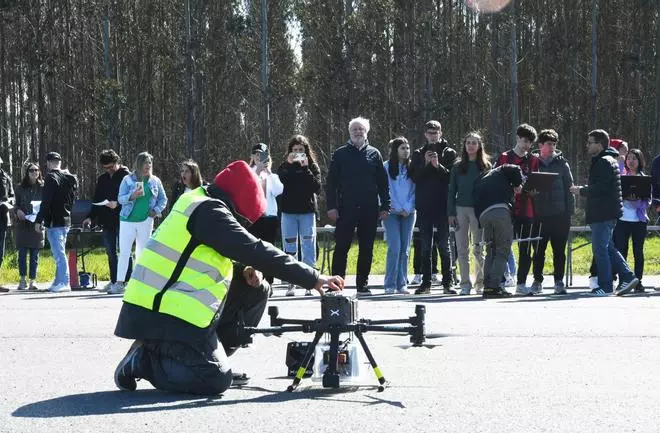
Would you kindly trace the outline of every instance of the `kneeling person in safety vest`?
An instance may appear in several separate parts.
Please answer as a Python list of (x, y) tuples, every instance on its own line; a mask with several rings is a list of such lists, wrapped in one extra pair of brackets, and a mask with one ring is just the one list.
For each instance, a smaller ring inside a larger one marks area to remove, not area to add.
[(261, 277), (263, 272), (300, 286), (324, 293), (324, 286), (331, 290), (343, 290), (344, 282), (341, 277), (327, 277), (268, 243), (257, 239), (244, 228), (259, 218), (265, 210), (265, 197), (259, 180), (244, 161), (236, 161), (218, 173), (212, 185), (200, 187), (181, 196), (168, 216), (153, 234), (136, 265), (124, 295), (123, 303), (114, 335), (136, 340), (116, 369), (114, 377), (117, 387), (123, 390), (136, 390), (136, 379), (147, 379), (154, 387), (167, 391), (211, 395), (222, 393), (232, 384), (246, 384), (247, 375), (232, 373), (227, 357), (243, 344), (236, 331), (239, 321), (248, 326), (257, 326), (265, 310), (270, 287)]

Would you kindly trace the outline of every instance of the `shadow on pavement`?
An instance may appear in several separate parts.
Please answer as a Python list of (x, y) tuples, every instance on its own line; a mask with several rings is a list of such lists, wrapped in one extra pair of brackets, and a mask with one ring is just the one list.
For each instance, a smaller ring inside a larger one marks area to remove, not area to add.
[(114, 391), (105, 391), (64, 396), (28, 404), (17, 409), (11, 414), (15, 417), (26, 418), (48, 418), (114, 414), (122, 413), (124, 414), (221, 406), (242, 403), (274, 403), (307, 399), (316, 400), (329, 400), (346, 403), (370, 405), (386, 404), (394, 407), (405, 408), (404, 402), (392, 401), (365, 394), (362, 399), (337, 398), (337, 396), (356, 391), (360, 388), (376, 390), (376, 387), (364, 387), (348, 386), (333, 390), (321, 388), (303, 389), (293, 392), (288, 392), (281, 390), (271, 390), (259, 387), (242, 387), (241, 390), (252, 391), (266, 394), (251, 398), (227, 399), (223, 394), (216, 397), (206, 397), (183, 394), (168, 393), (156, 390), (147, 390), (134, 392)]

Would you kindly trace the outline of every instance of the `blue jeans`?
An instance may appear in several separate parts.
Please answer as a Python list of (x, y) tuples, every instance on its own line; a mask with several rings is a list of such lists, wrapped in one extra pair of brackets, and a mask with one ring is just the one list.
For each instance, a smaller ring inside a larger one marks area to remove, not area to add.
[(515, 257), (513, 252), (512, 250), (508, 257), (507, 262), (507, 272), (512, 275), (516, 275), (516, 264)]
[(297, 214), (285, 213), (281, 213), (281, 229), (283, 250), (287, 253), (297, 257), (298, 247), (298, 241), (300, 238), (302, 261), (311, 267), (315, 267), (316, 259), (316, 222), (314, 213)]
[[(118, 252), (119, 228), (103, 228), (103, 240), (109, 266), (111, 284), (117, 282)], [(124, 282), (128, 281), (132, 272), (132, 257), (129, 257), (128, 268)]]
[(384, 284), (384, 290), (399, 290), (404, 288), (407, 284), (407, 274), (409, 254), (409, 249), (412, 237), (413, 229), (415, 224), (416, 214), (413, 213), (405, 217), (401, 215), (393, 214), (383, 221), (386, 235), (387, 246), (386, 265)]
[(619, 252), (615, 247), (612, 236), (616, 223), (616, 219), (590, 224), (592, 235), (592, 252), (596, 260), (599, 288), (606, 292), (613, 292), (613, 271), (619, 275), (619, 282), (624, 283), (631, 281), (634, 277), (632, 272)]
[(36, 279), (37, 270), (38, 266), (39, 254), (39, 248), (18, 247), (18, 260), (19, 274), (21, 278), (25, 278), (28, 274), (27, 258), (28, 252), (30, 257), (29, 264), (29, 279), (33, 280)]
[(65, 248), (66, 238), (70, 227), (54, 227), (52, 228), (47, 228), (46, 233), (56, 267), (56, 274), (53, 284), (69, 284), (69, 271)]

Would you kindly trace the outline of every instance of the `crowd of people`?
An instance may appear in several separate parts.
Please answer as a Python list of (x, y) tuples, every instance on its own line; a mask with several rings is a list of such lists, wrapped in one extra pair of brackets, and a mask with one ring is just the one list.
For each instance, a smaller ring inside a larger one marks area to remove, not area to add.
[[(481, 294), (485, 297), (509, 296), (505, 288), (515, 286), (515, 294), (532, 295), (543, 291), (546, 245), (553, 246), (553, 294), (565, 294), (564, 274), (567, 242), (577, 195), (586, 197), (586, 222), (592, 228), (593, 252), (590, 287), (599, 296), (643, 291), (644, 243), (651, 197), (621, 197), (620, 176), (646, 176), (644, 153), (598, 129), (588, 133), (587, 150), (592, 159), (588, 185), (576, 187), (569, 164), (557, 147), (560, 138), (554, 129), (537, 130), (526, 123), (518, 126), (514, 148), (490, 158), (480, 132), (468, 132), (455, 149), (443, 136), (442, 124), (432, 119), (425, 124), (425, 143), (414, 151), (405, 136), (389, 141), (386, 161), (368, 139), (370, 121), (359, 116), (348, 123), (349, 140), (333, 152), (325, 180), (308, 137), (296, 135), (291, 138), (281, 164), (274, 170), (269, 146), (261, 142), (253, 146), (247, 164), (260, 182), (266, 205), (263, 214), (247, 230), (257, 238), (274, 244), (281, 242), (282, 250), (314, 268), (317, 258), (316, 226), (319, 215), (317, 198), (324, 184), (328, 218), (336, 227), (331, 274), (345, 277), (349, 250), (357, 232), (358, 248), (356, 284), (359, 297), (371, 294), (368, 281), (373, 259), (373, 248), (379, 222), (384, 228), (387, 249), (384, 293), (410, 294), (409, 286), (416, 286), (415, 294), (429, 294), (433, 283), (441, 284), (443, 294)], [(118, 153), (105, 149), (98, 157), (104, 171), (97, 180), (92, 202), (97, 203), (82, 226), (101, 226), (111, 281), (100, 290), (112, 294), (123, 293), (133, 271), (133, 261), (141, 256), (154, 228), (154, 219), (170, 212), (181, 196), (205, 185), (198, 163), (188, 159), (180, 164), (180, 176), (168, 200), (161, 180), (153, 172), (153, 158), (147, 151), (138, 154), (131, 169), (121, 164)], [(0, 265), (8, 226), (14, 219), (20, 281), (16, 289), (34, 289), (40, 251), (47, 235), (57, 269), (50, 292), (71, 291), (65, 245), (73, 202), (77, 194), (77, 177), (61, 167), (62, 157), (51, 151), (46, 157), (47, 172), (43, 176), (37, 163), (24, 163), (22, 181), (14, 188), (8, 173), (0, 171), (0, 211)], [(550, 187), (541, 191), (525, 187), (525, 181), (535, 172), (554, 174)], [(629, 239), (633, 239), (634, 272), (626, 264)], [(293, 296), (303, 288), (289, 282), (285, 296)], [(407, 275), (412, 243), (414, 276)], [(518, 242), (518, 258), (513, 255), (512, 243)], [(263, 276), (271, 286), (274, 276), (267, 273)], [(618, 276), (620, 284), (615, 291), (612, 280)], [(655, 180), (653, 187), (654, 197), (660, 191)], [(533, 278), (530, 286), (527, 280), (531, 269)]]

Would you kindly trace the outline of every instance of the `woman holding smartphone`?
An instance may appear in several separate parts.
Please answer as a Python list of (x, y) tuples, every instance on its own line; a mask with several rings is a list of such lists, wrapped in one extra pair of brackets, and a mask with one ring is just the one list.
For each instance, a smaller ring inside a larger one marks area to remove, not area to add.
[(108, 291), (109, 294), (115, 294), (124, 293), (126, 276), (128, 268), (128, 264), (134, 243), (136, 244), (135, 253), (135, 263), (138, 260), (153, 230), (154, 218), (161, 215), (167, 204), (167, 199), (161, 180), (153, 174), (153, 156), (146, 152), (141, 152), (136, 158), (133, 169), (133, 173), (124, 177), (120, 185), (118, 196), (118, 201), (122, 206), (120, 214), (120, 221), (119, 244), (120, 252), (118, 264), (117, 281)]
[[(290, 139), (287, 150), (286, 159), (278, 169), (278, 174), (283, 186), (283, 191), (280, 199), (281, 209), (281, 226), (283, 250), (289, 254), (297, 256), (299, 239), (301, 244), (302, 261), (310, 266), (315, 268), (316, 258), (316, 217), (317, 207), (316, 196), (319, 192), (321, 187), (321, 176), (320, 169), (315, 160), (316, 158), (307, 138), (301, 135), (295, 135)], [(290, 283), (285, 296), (295, 296), (295, 286)], [(312, 296), (311, 290), (306, 290), (305, 296)]]

